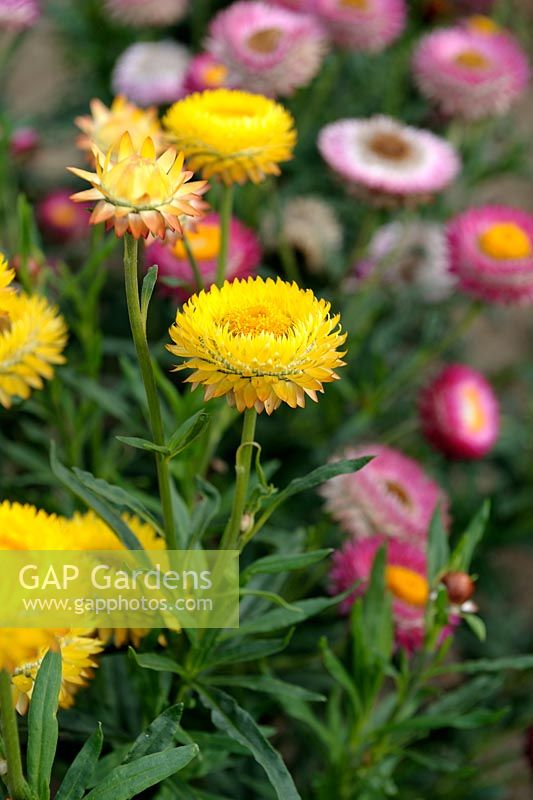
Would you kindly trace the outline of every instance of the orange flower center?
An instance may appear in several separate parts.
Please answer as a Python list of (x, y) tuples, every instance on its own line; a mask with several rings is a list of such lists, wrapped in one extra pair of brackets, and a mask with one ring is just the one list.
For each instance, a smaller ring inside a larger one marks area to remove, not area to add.
[(288, 314), (272, 305), (265, 305), (259, 304), (244, 308), (236, 309), (222, 320), (223, 325), (228, 324), (230, 332), (236, 336), (255, 336), (264, 332), (283, 337), (292, 328), (293, 322)]
[(50, 220), (56, 225), (62, 227), (68, 227), (75, 225), (77, 218), (76, 209), (73, 203), (66, 201), (52, 205), (49, 212)]
[(461, 409), (463, 419), (468, 429), (473, 433), (479, 433), (486, 427), (487, 421), (486, 413), (477, 387), (470, 385), (463, 387), (460, 393), (462, 402)]
[(474, 49), (466, 49), (455, 56), (454, 61), (459, 65), (471, 69), (486, 69), (490, 64), (489, 59), (482, 53)]
[(205, 69), (203, 73), (203, 78), (206, 85), (213, 88), (219, 87), (223, 85), (228, 75), (228, 70), (226, 66), (222, 64), (213, 64)]
[(526, 258), (530, 257), (533, 253), (533, 246), (530, 237), (520, 226), (515, 223), (497, 223), (490, 227), (479, 236), (479, 244), (482, 251), (486, 254), (497, 260), (510, 260)]
[(386, 567), (386, 574), (385, 578), (388, 589), (392, 592), (395, 597), (411, 605), (418, 607), (424, 607), (427, 603), (429, 595), (429, 588), (427, 580), (418, 573), (410, 569), (400, 566), (391, 565)]
[(267, 28), (257, 31), (248, 38), (248, 46), (253, 50), (261, 54), (270, 54), (276, 50), (282, 37), (282, 33), (280, 29), (272, 27), (273, 28)]
[[(196, 231), (187, 233), (187, 239), (192, 250), (194, 257), (199, 261), (205, 261), (213, 259), (218, 256), (220, 249), (221, 233), (219, 227), (211, 224), (200, 224), (197, 227)], [(186, 251), (182, 240), (178, 240), (173, 249), (174, 254), (181, 259), (187, 259)]]
[(484, 15), (473, 15), (468, 21), (468, 27), (476, 32), (488, 35), (493, 35), (501, 31), (501, 27), (490, 18)]
[(411, 151), (410, 145), (400, 136), (396, 134), (387, 132), (388, 133), (377, 133), (370, 141), (369, 145), (372, 152), (383, 158), (394, 161), (400, 161), (404, 160), (410, 155)]
[(407, 508), (411, 508), (412, 504), (411, 500), (409, 496), (405, 490), (399, 483), (392, 481), (386, 481), (385, 485), (387, 492), (393, 496), (402, 505)]
[(368, 6), (368, 0), (339, 0), (340, 7), (347, 8), (352, 8), (362, 10), (366, 10)]

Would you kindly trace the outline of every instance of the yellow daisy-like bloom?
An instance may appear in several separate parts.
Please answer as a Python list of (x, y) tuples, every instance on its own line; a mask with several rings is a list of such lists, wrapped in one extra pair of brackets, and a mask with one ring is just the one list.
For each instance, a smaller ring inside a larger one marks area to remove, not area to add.
[(33, 389), (42, 389), (44, 379), (51, 379), (54, 373), (53, 365), (62, 364), (65, 360), (62, 354), (67, 342), (67, 330), (63, 319), (45, 298), (35, 295), (29, 296), (10, 287), (14, 277), (14, 271), (10, 270), (4, 257), (0, 253), (0, 404), (9, 409), (14, 396), (27, 400)]
[(226, 184), (243, 183), (249, 180), (258, 184), (268, 175), (279, 175), (279, 163), (291, 159), (296, 141), (296, 134), (293, 117), (283, 106), (263, 96), (229, 89), (216, 89), (193, 94), (174, 104), (167, 113), (164, 122), (178, 148), (184, 152), (191, 170), (201, 171), (204, 178), (218, 177)]
[(73, 195), (72, 199), (78, 202), (98, 201), (89, 220), (94, 224), (105, 222), (108, 227), (113, 227), (119, 237), (129, 232), (137, 239), (150, 233), (163, 239), (168, 229), (182, 233), (182, 222), (188, 218), (199, 218), (203, 217), (201, 195), (206, 191), (206, 181), (189, 182), (194, 173), (183, 170), (184, 156), (170, 148), (157, 158), (153, 139), (147, 138), (139, 149), (134, 147), (130, 134), (125, 132), (117, 145), (112, 147), (105, 154), (96, 146), (92, 147), (96, 166), (96, 173), (76, 168), (69, 168), (71, 172), (89, 182), (93, 188)]
[(335, 369), (343, 365), (341, 347), (347, 337), (340, 330), (339, 315), (330, 316), (330, 303), (316, 298), (312, 291), (300, 289), (295, 283), (250, 278), (226, 284), (220, 289), (215, 286), (192, 297), (178, 314), (169, 332), (174, 344), (166, 346), (173, 353), (186, 361), (175, 369), (192, 369), (193, 373), (186, 379), (194, 388), (200, 384), (205, 386), (205, 400), (223, 396), (240, 411), (251, 408), (271, 414), (283, 401), (292, 407), (304, 406), (306, 395), (315, 401), (324, 384), (338, 379)]
[(92, 153), (94, 145), (104, 152), (116, 145), (125, 131), (129, 132), (135, 149), (140, 149), (146, 138), (151, 138), (158, 154), (164, 149), (164, 136), (155, 107), (144, 109), (138, 107), (122, 96), (118, 96), (113, 101), (109, 108), (98, 99), (93, 99), (90, 104), (91, 115), (77, 117), (75, 121), (82, 133), (77, 140), (77, 144), (80, 149)]

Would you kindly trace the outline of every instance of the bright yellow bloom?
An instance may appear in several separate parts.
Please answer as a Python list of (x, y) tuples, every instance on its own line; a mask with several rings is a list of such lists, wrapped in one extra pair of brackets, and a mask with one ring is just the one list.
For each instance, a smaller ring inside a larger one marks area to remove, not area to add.
[(226, 395), (229, 403), (240, 411), (254, 407), (259, 412), (266, 410), (269, 415), (284, 401), (291, 407), (304, 406), (306, 395), (315, 401), (324, 384), (337, 379), (336, 368), (343, 365), (341, 347), (347, 337), (340, 330), (339, 315), (330, 316), (330, 303), (315, 297), (312, 291), (300, 289), (295, 283), (250, 278), (227, 283), (220, 289), (215, 286), (192, 297), (178, 313), (170, 334), (174, 344), (166, 346), (173, 353), (186, 361), (175, 369), (192, 369), (193, 373), (186, 379), (192, 386), (205, 385), (205, 400)]
[(34, 389), (42, 389), (44, 379), (52, 379), (54, 372), (52, 365), (64, 363), (63, 351), (67, 340), (67, 330), (63, 319), (45, 298), (34, 295), (30, 296), (12, 289), (10, 285), (14, 277), (13, 271), (9, 270), (5, 258), (0, 254), (0, 404), (8, 408), (15, 396), (26, 400)]
[(182, 233), (182, 222), (187, 218), (199, 218), (203, 217), (201, 196), (206, 190), (206, 181), (189, 182), (194, 173), (183, 170), (184, 157), (171, 147), (157, 158), (153, 141), (148, 137), (139, 149), (134, 147), (129, 133), (124, 133), (118, 145), (110, 148), (105, 155), (97, 146), (92, 147), (96, 165), (96, 174), (78, 168), (69, 168), (71, 172), (89, 182), (93, 188), (73, 195), (72, 199), (78, 202), (98, 201), (90, 220), (94, 225), (105, 221), (109, 228), (114, 226), (117, 235), (122, 236), (129, 231), (135, 238), (146, 237), (150, 233), (163, 239), (168, 229)]
[(164, 149), (164, 135), (160, 125), (156, 107), (141, 109), (122, 96), (117, 96), (109, 108), (98, 99), (93, 99), (90, 104), (91, 115), (77, 117), (75, 121), (82, 134), (78, 137), (77, 144), (80, 149), (91, 152), (95, 144), (101, 151), (106, 152), (119, 142), (124, 132), (129, 131), (135, 149), (139, 149), (147, 137), (152, 139), (158, 154)]
[(190, 168), (201, 172), (204, 178), (219, 177), (225, 184), (242, 183), (249, 180), (259, 184), (267, 175), (276, 175), (280, 172), (278, 164), (291, 159), (296, 141), (296, 134), (293, 117), (283, 106), (263, 96), (227, 89), (216, 89), (190, 95), (174, 104), (167, 113), (164, 121), (177, 147), (184, 152)]

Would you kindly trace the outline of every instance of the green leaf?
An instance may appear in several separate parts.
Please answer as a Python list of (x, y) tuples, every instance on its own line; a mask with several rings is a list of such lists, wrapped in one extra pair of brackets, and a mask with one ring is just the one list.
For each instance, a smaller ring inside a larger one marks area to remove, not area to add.
[(444, 728), (452, 728), (462, 730), (468, 730), (494, 724), (499, 719), (506, 713), (506, 709), (501, 709), (497, 711), (493, 711), (485, 709), (480, 709), (466, 714), (458, 715), (454, 714), (450, 715), (445, 714), (441, 715), (422, 715), (406, 720), (388, 725), (386, 732), (403, 733), (429, 731)]
[(99, 723), (98, 727), (88, 740), (87, 740), (69, 768), (56, 795), (55, 800), (81, 800), (82, 796), (89, 785), (101, 752), (103, 741), (103, 736), (101, 724)]
[(275, 696), (287, 696), (292, 698), (296, 697), (311, 702), (325, 702), (326, 698), (325, 696), (288, 682), (262, 675), (256, 675), (247, 677), (224, 675), (214, 677), (209, 679), (209, 684), (235, 687), (242, 688), (261, 693), (271, 694)]
[(281, 554), (270, 555), (259, 559), (245, 569), (241, 575), (241, 583), (244, 584), (257, 574), (277, 574), (306, 568), (321, 561), (334, 551), (330, 548), (310, 552), (291, 555)]
[(251, 716), (243, 709), (237, 703), (232, 697), (221, 691), (212, 687), (197, 685), (197, 690), (204, 705), (211, 710), (213, 724), (249, 750), (255, 759), (263, 768), (279, 800), (301, 800), (300, 796), (288, 771), (280, 755), (267, 740)]
[(474, 614), (464, 614), (463, 617), (464, 620), (478, 639), (483, 642), (486, 640), (486, 634), (487, 636), (486, 627), (484, 621), (478, 616)]
[(170, 452), (170, 458), (173, 458), (185, 449), (203, 433), (209, 424), (210, 420), (210, 415), (202, 409), (184, 422), (175, 432), (170, 438), (167, 444), (168, 449)]
[(131, 646), (128, 651), (129, 655), (139, 666), (143, 668), (161, 672), (167, 672), (177, 674), (183, 677), (185, 673), (184, 669), (174, 661), (168, 657), (155, 653), (137, 653)]
[(451, 561), (451, 569), (458, 571), (469, 572), (474, 552), (483, 537), (486, 528), (490, 513), (490, 502), (486, 501), (470, 523), (457, 545), (452, 554)]
[(220, 494), (214, 485), (197, 476), (196, 481), (196, 488), (201, 498), (195, 505), (192, 515), (190, 525), (191, 534), (187, 549), (194, 549), (198, 543), (200, 543), (208, 527), (219, 511), (221, 502)]
[(228, 640), (223, 642), (209, 655), (204, 663), (205, 668), (236, 663), (241, 663), (247, 661), (252, 661), (267, 657), (282, 651), (286, 648), (290, 641), (293, 632), (291, 629), (286, 636), (282, 638), (255, 639), (245, 636), (236, 640)]
[(64, 486), (65, 486), (75, 495), (85, 502), (99, 517), (103, 519), (116, 534), (126, 548), (132, 550), (139, 550), (143, 549), (135, 535), (129, 527), (114, 511), (108, 504), (89, 489), (79, 480), (72, 471), (67, 468), (57, 459), (55, 441), (50, 443), (50, 460), (52, 472)]
[(170, 454), (168, 447), (164, 445), (158, 445), (148, 440), (142, 438), (136, 437), (116, 436), (116, 439), (122, 443), (137, 449), (158, 453), (168, 457)]
[(298, 607), (290, 603), (276, 593), (258, 589), (240, 588), (240, 596), (250, 596), (257, 597), (290, 611), (299, 611)]
[(138, 796), (142, 792), (166, 779), (185, 767), (199, 754), (199, 748), (195, 745), (185, 746), (142, 757), (128, 764), (122, 765), (112, 770), (106, 778), (87, 794), (84, 800), (130, 800)]
[(138, 516), (153, 527), (162, 536), (164, 536), (164, 531), (141, 501), (120, 487), (109, 483), (103, 479), (97, 478), (91, 473), (74, 467), (72, 470), (81, 483), (94, 493), (117, 506), (126, 508)]
[(124, 764), (132, 762), (144, 756), (163, 751), (173, 745), (176, 732), (179, 727), (180, 722), (183, 711), (183, 704), (178, 704), (168, 708), (151, 723), (146, 730), (141, 733), (124, 759)]
[(439, 504), (434, 512), (430, 525), (428, 536), (428, 573), (429, 583), (433, 585), (437, 577), (447, 568), (450, 558), (448, 535), (443, 523), (442, 511)]
[(431, 676), (442, 675), (450, 673), (475, 674), (482, 673), (497, 673), (507, 670), (513, 670), (520, 671), (533, 669), (533, 655), (526, 654), (506, 657), (495, 659), (483, 659), (452, 663), (432, 669), (428, 674)]
[(352, 678), (344, 666), (330, 648), (326, 638), (322, 637), (320, 644), (325, 666), (332, 677), (344, 690), (349, 698), (356, 714), (361, 713), (361, 705), (358, 693)]
[(141, 296), (141, 314), (144, 328), (146, 328), (148, 312), (150, 301), (157, 281), (158, 271), (158, 265), (152, 265), (147, 271), (142, 283)]
[(28, 719), (28, 739), (27, 760), (28, 778), (30, 786), (41, 800), (47, 800), (50, 796), (50, 785), (51, 775), (58, 739), (57, 709), (62, 673), (62, 659), (60, 653), (49, 650), (43, 660), (36, 677)]

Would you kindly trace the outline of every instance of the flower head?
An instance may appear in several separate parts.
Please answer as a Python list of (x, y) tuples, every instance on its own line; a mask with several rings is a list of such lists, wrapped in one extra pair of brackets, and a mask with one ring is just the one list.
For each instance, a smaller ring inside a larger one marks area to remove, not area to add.
[(157, 158), (153, 141), (147, 138), (140, 149), (135, 149), (129, 133), (124, 133), (117, 147), (113, 147), (105, 154), (95, 145), (93, 149), (96, 165), (96, 174), (73, 167), (69, 170), (90, 183), (94, 188), (77, 193), (71, 197), (78, 202), (98, 201), (90, 220), (93, 225), (102, 222), (114, 228), (117, 235), (122, 237), (128, 230), (135, 238), (146, 237), (150, 233), (163, 239), (167, 229), (182, 233), (182, 219), (202, 217), (202, 213), (197, 209), (200, 198), (206, 187), (206, 181), (189, 182), (194, 173), (183, 170), (184, 157), (171, 147)]
[[(160, 285), (165, 296), (175, 297), (180, 303), (185, 301), (200, 288), (195, 283), (183, 241), (179, 239), (174, 242), (153, 242), (145, 250), (146, 265), (157, 264), (159, 268), (159, 275), (163, 280)], [(218, 256), (220, 251), (221, 239), (220, 216), (216, 213), (210, 213), (196, 224), (194, 230), (187, 233), (187, 238), (203, 279), (204, 285), (208, 289), (215, 281)], [(256, 234), (233, 217), (230, 224), (227, 275), (229, 281), (238, 278), (244, 278), (254, 274), (261, 258), (261, 250)], [(181, 286), (164, 285), (164, 278), (178, 280), (186, 284)]]
[(256, 183), (261, 182), (266, 176), (279, 174), (279, 163), (291, 159), (296, 140), (293, 118), (285, 108), (266, 97), (227, 89), (219, 89), (191, 95), (173, 105), (166, 116), (165, 123), (178, 147), (184, 151), (189, 165), (194, 171), (201, 170), (205, 178), (216, 176), (227, 184), (240, 183), (250, 180)]
[(150, 27), (164, 27), (172, 25), (184, 17), (188, 10), (189, 0), (140, 0), (104, 0), (106, 9), (121, 25), (128, 25), (141, 28)]
[(428, 200), (436, 193), (446, 188), (456, 177), (460, 169), (460, 162), (457, 152), (448, 142), (429, 132), (404, 125), (398, 121), (384, 116), (376, 116), (368, 119), (344, 119), (328, 125), (319, 133), (318, 147), (323, 157), (330, 167), (344, 179), (357, 194), (377, 205), (387, 206), (402, 203), (414, 204)]
[[(427, 576), (426, 556), (423, 551), (403, 542), (394, 540), (387, 543), (387, 562), (385, 570), (385, 581), (392, 598), (392, 608), (396, 645), (410, 653), (422, 647), (425, 634), (425, 608), (429, 599), (429, 587)], [(346, 542), (342, 548), (333, 554), (333, 564), (330, 575), (332, 593), (337, 594), (343, 592), (357, 581), (361, 582), (352, 595), (342, 602), (340, 609), (343, 613), (347, 613), (357, 597), (364, 595), (367, 590), (375, 557), (378, 551), (388, 541), (384, 537), (377, 535), (364, 540)]]
[(420, 394), (419, 403), (421, 423), (425, 436), (440, 450), (451, 457), (473, 459), (482, 458), (491, 450), (498, 437), (500, 424), (498, 401), (490, 384), (479, 372), (463, 364), (453, 364), (444, 368)]
[(4, 30), (16, 32), (22, 31), (31, 27), (36, 23), (40, 16), (40, 6), (38, 0), (0, 0), (0, 30)]
[(221, 62), (209, 53), (201, 53), (192, 57), (189, 63), (184, 82), (184, 94), (188, 94), (207, 90), (220, 88), (228, 86), (228, 68)]
[(438, 504), (446, 517), (447, 499), (443, 491), (423, 470), (417, 462), (395, 449), (380, 444), (368, 444), (345, 450), (342, 454), (342, 458), (356, 458), (366, 455), (375, 455), (374, 459), (361, 470), (355, 473), (338, 476), (328, 481), (321, 489), (321, 494), (326, 500), (326, 508), (346, 532), (356, 538), (363, 538), (377, 534), (384, 535), (391, 539), (414, 543), (424, 549), (431, 520)]
[(14, 277), (13, 271), (9, 270), (5, 258), (0, 255), (0, 404), (9, 409), (13, 398), (18, 397), (26, 400), (34, 389), (42, 389), (44, 379), (52, 379), (54, 371), (53, 365), (64, 363), (63, 351), (66, 345), (67, 333), (63, 319), (45, 298), (35, 295), (29, 296), (22, 292), (14, 291), (10, 285)]
[(529, 76), (528, 58), (518, 43), (510, 34), (500, 35), (490, 35), (468, 27), (456, 27), (438, 30), (423, 37), (414, 53), (413, 66), (416, 81), (422, 93), (436, 104), (445, 115), (474, 119), (505, 114), (514, 102), (525, 90)]
[(10, 152), (16, 159), (24, 159), (33, 155), (39, 147), (40, 141), (40, 137), (38, 132), (35, 128), (28, 126), (22, 126), (14, 129), (11, 135), (9, 143)]
[(452, 271), (456, 276), (462, 289), (474, 296), (492, 302), (507, 304), (529, 304), (533, 302), (533, 215), (522, 210), (500, 206), (486, 206), (469, 209), (456, 217), (448, 224), (448, 236)]
[(98, 99), (93, 99), (90, 104), (91, 114), (76, 118), (76, 124), (82, 132), (77, 141), (78, 147), (91, 153), (95, 144), (101, 151), (106, 152), (117, 144), (125, 131), (129, 131), (133, 144), (136, 149), (141, 147), (146, 138), (150, 137), (154, 143), (158, 155), (162, 150), (164, 145), (163, 134), (158, 118), (157, 109), (153, 107), (144, 109), (139, 108), (122, 96), (117, 96), (109, 108)]
[(89, 226), (89, 216), (86, 209), (74, 203), (71, 198), (71, 192), (66, 189), (59, 189), (51, 192), (40, 201), (37, 206), (37, 218), (41, 229), (49, 238), (59, 242), (65, 242), (81, 238), (87, 233)]
[(330, 316), (330, 303), (316, 298), (310, 290), (302, 290), (294, 283), (250, 278), (225, 284), (220, 290), (215, 285), (209, 291), (193, 296), (177, 315), (175, 323), (169, 331), (174, 344), (168, 346), (169, 351), (186, 361), (175, 369), (190, 369), (194, 371), (186, 380), (194, 387), (204, 385), (205, 400), (223, 396), (240, 411), (250, 407), (271, 414), (283, 401), (292, 407), (305, 406), (305, 395), (316, 401), (325, 384), (337, 379), (336, 368), (343, 365), (341, 348), (346, 338), (339, 327), (339, 316)]
[(182, 45), (169, 40), (154, 42), (137, 42), (126, 49), (118, 59), (113, 70), (112, 81), (113, 90), (116, 94), (123, 95), (143, 107), (147, 106), (173, 103), (184, 95), (184, 82), (190, 58), (189, 51)]
[(392, 222), (380, 227), (373, 236), (364, 259), (355, 265), (354, 273), (358, 280), (370, 274), (375, 275), (377, 269), (383, 282), (394, 286), (413, 285), (417, 287), (423, 299), (430, 303), (438, 302), (450, 296), (455, 286), (455, 278), (449, 271), (449, 257), (444, 227), (436, 223), (417, 220), (409, 223)]
[(400, 36), (405, 27), (407, 11), (404, 0), (313, 0), (313, 10), (326, 27), (332, 40), (338, 45), (346, 49), (368, 52), (379, 52)]
[(228, 68), (228, 82), (231, 86), (272, 96), (292, 94), (296, 89), (309, 83), (319, 70), (326, 48), (326, 40), (322, 29), (313, 17), (270, 6), (262, 0), (247, 2), (239, 0), (215, 16), (209, 28), (208, 50)]

